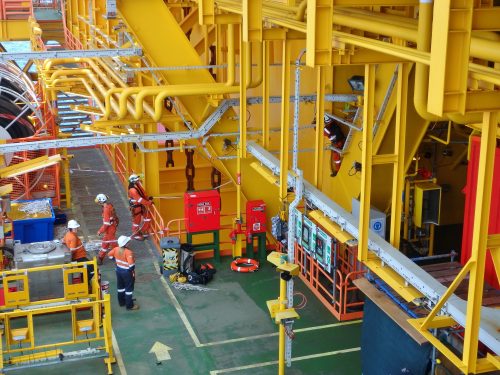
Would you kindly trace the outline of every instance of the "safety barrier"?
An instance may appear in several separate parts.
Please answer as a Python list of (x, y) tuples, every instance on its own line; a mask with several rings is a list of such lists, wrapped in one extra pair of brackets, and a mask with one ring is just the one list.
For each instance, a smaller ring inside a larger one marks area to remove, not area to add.
[(364, 303), (362, 294), (359, 290), (353, 283), (354, 280), (364, 275), (365, 271), (362, 270), (356, 256), (357, 246), (350, 246), (343, 244), (338, 244), (340, 250), (335, 252), (336, 260), (332, 258), (332, 272), (328, 272), (310, 255), (306, 252), (302, 246), (295, 244), (295, 260), (301, 270), (299, 276), (314, 294), (339, 321), (358, 319), (363, 316), (363, 307)]
[[(103, 357), (109, 374), (112, 374), (111, 364), (115, 362), (112, 346), (112, 335), (110, 295), (104, 295), (102, 299), (97, 277), (88, 282), (87, 267), (93, 266), (97, 275), (97, 262), (93, 261), (39, 267), (1, 272), (3, 288), (4, 305), (0, 307), (0, 322), (3, 327), (0, 337), (0, 344), (5, 334), (5, 346), (0, 345), (0, 371), (19, 369), (41, 365), (63, 363), (68, 360)], [(44, 334), (41, 321), (35, 323), (35, 317), (57, 313), (61, 322), (67, 320), (71, 335), (69, 340), (67, 334), (54, 338), (52, 342), (47, 342), (46, 329)], [(39, 289), (45, 276), (47, 285), (50, 279), (57, 277), (62, 280), (62, 291), (50, 292), (55, 293), (57, 298), (44, 298), (35, 301), (30, 291)], [(72, 351), (66, 352), (62, 351), (66, 347)], [(37, 337), (44, 335), (43, 340)], [(34, 285), (30, 285), (31, 279)]]

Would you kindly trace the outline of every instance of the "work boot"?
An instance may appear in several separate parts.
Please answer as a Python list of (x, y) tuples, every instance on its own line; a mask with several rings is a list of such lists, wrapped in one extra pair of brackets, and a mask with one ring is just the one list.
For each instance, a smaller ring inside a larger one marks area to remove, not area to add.
[(139, 310), (140, 308), (141, 307), (137, 304), (134, 304), (131, 308), (127, 308), (127, 310), (131, 311), (132, 310)]
[(330, 177), (335, 177), (336, 176), (338, 172), (336, 171), (335, 171), (331, 173)]

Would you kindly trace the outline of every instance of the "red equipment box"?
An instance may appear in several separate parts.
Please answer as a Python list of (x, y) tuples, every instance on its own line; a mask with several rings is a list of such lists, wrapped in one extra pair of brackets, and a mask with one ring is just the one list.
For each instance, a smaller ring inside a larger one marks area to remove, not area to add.
[(216, 190), (206, 190), (204, 191), (197, 191), (187, 192), (184, 194), (185, 216), (185, 225), (188, 233), (193, 233), (220, 229), (220, 193)]
[(247, 201), (246, 208), (246, 227), (248, 232), (252, 233), (265, 233), (267, 228), (266, 225), (266, 212), (265, 214), (266, 205), (263, 200), (254, 200), (252, 201)]

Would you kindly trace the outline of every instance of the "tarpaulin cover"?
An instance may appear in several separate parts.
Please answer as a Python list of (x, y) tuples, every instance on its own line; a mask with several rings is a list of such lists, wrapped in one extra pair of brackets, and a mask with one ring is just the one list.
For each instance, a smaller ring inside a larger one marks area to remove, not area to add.
[(421, 375), (426, 374), (426, 370), (429, 363), (431, 352), (431, 344), (426, 344), (421, 346), (417, 343), (405, 332), (388, 316), (376, 305), (370, 300), (366, 298), (364, 309), (364, 314), (362, 328), (361, 356), (362, 358), (362, 375), (394, 375), (398, 374), (417, 375)]

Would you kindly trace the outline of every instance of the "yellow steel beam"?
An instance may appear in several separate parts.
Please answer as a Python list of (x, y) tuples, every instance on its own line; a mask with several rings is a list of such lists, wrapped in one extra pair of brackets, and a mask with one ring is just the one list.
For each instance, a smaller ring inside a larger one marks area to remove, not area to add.
[(495, 31), (500, 30), (500, 7), (496, 7), (488, 8), (478, 8), (474, 9), (472, 21), (472, 30), (491, 31)]
[(270, 41), (263, 41), (263, 74), (262, 95), (263, 99), (262, 110), (262, 145), (266, 150), (269, 146), (270, 137), (269, 134), (269, 111), (270, 105), (269, 101), (270, 95), (270, 83), (271, 85), (270, 76)]
[(8, 184), (0, 186), (0, 196), (3, 196), (11, 193), (13, 189), (13, 184)]
[(444, 111), (455, 113), (465, 113), (465, 107), (467, 88), (467, 80), (471, 33), (472, 16), (474, 0), (443, 0), (434, 2), (434, 14), (432, 30), (431, 57), (429, 76), (429, 83), (432, 87), (428, 94), (428, 111), (441, 117)]
[(315, 141), (314, 168), (314, 185), (319, 189), (321, 189), (323, 183), (324, 147), (324, 138), (323, 134), (324, 122), (324, 112), (325, 110), (324, 105), (326, 78), (326, 67), (322, 66), (318, 66), (316, 70), (317, 74), (316, 85), (317, 98), (316, 103), (316, 118)]
[[(414, 302), (423, 296), (419, 291), (412, 286), (408, 285), (407, 281), (403, 278), (395, 271), (391, 268), (384, 265), (380, 259), (371, 259), (369, 260), (365, 260), (364, 263), (368, 268), (383, 280), (394, 290), (402, 297), (408, 302)], [(359, 241), (358, 243), (358, 255), (359, 253)]]
[(321, 211), (317, 210), (312, 210), (314, 211), (309, 212), (309, 216), (315, 220), (319, 224), (330, 234), (337, 239), (340, 243), (345, 243), (354, 239), (350, 234), (345, 231), (337, 224), (324, 215)]
[(27, 173), (59, 163), (61, 160), (61, 156), (58, 154), (51, 156), (44, 156), (33, 159), (16, 164), (0, 169), (0, 178), (8, 178), (17, 176), (23, 174)]
[[(284, 204), (287, 200), (289, 153), (289, 142), (290, 110), (290, 104), (289, 100), (281, 100), (281, 128), (280, 151), (280, 177), (280, 188), (279, 199)], [(283, 43), (282, 66), (282, 85), (281, 98), (290, 98), (290, 64), (291, 42), (285, 40)]]
[(464, 341), (463, 354), (463, 362), (467, 368), (467, 372), (475, 372), (478, 352), (478, 340), (484, 282), (484, 276), (486, 256), (486, 248), (488, 237), (488, 228), (493, 177), (494, 158), (496, 147), (496, 133), (498, 121), (498, 112), (487, 112), (483, 114), (483, 121), (478, 171), (476, 201), (475, 206), (473, 235), (471, 256), (470, 260), (473, 261), (475, 265), (470, 272)]
[(396, 154), (379, 154), (377, 155), (373, 155), (372, 162), (373, 165), (379, 165), (396, 163), (398, 159), (398, 155)]
[(431, 333), (427, 330), (420, 330), (422, 319), (409, 319), (408, 322), (422, 335), (442, 354), (461, 371), (465, 373), (465, 367), (461, 361), (459, 357), (442, 342)]
[(198, 13), (199, 17), (199, 24), (202, 25), (207, 25), (212, 24), (214, 23), (215, 13), (214, 4), (214, 0), (200, 0), (198, 1), (199, 5)]
[(312, 67), (323, 65), (331, 65), (332, 57), (332, 27), (333, 5), (331, 0), (307, 0), (307, 21), (306, 44), (307, 53), (306, 56), (306, 62), (307, 66)]
[(364, 262), (368, 260), (368, 238), (370, 225), (369, 223), (371, 192), (373, 145), (373, 133), (374, 111), (375, 83), (375, 65), (366, 65), (364, 78), (365, 82), (363, 106), (362, 158), (361, 187), (360, 205), (358, 249), (358, 260)]
[(243, 15), (243, 42), (256, 41), (262, 42), (262, 0), (243, 0), (243, 6), (242, 4), (244, 10)]
[(398, 250), (400, 243), (402, 208), (402, 201), (405, 179), (405, 146), (406, 140), (408, 88), (407, 75), (410, 68), (408, 64), (400, 64), (398, 70), (397, 93), (396, 119), (394, 151), (397, 157), (393, 172), (390, 232), (390, 243)]

